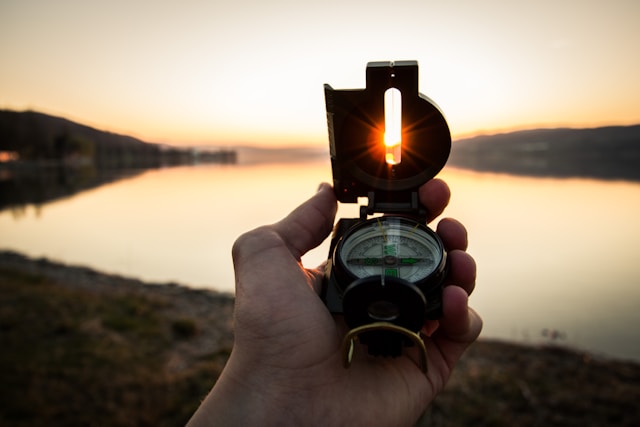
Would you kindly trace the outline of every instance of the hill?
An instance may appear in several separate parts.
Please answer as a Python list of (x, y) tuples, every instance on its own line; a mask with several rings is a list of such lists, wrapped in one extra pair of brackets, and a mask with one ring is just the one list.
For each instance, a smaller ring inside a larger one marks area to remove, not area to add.
[[(556, 129), (537, 129), (462, 139), (454, 142), (448, 165), (482, 171), (534, 176), (581, 177), (640, 181), (640, 125), (630, 126), (615, 126), (585, 129), (560, 128)], [(244, 162), (251, 163), (267, 161), (288, 161), (322, 155), (325, 150), (263, 150), (253, 147), (240, 147), (236, 150), (202, 152), (196, 160), (192, 150), (163, 147), (128, 136), (102, 131), (61, 118), (32, 111), (21, 112), (0, 110), (0, 151), (17, 153), (19, 160), (41, 163), (54, 162), (68, 164), (89, 163), (98, 168), (145, 168), (165, 165), (188, 164), (194, 161), (236, 163), (237, 151), (241, 152)]]
[(31, 111), (21, 112), (0, 110), (0, 210), (7, 208), (20, 208), (28, 204), (40, 204), (139, 173), (144, 169), (199, 163), (236, 163), (236, 151), (218, 150), (211, 151), (169, 147), (145, 142), (129, 136), (102, 131), (58, 117)]
[(16, 152), (22, 161), (58, 161), (76, 159), (90, 159), (92, 163), (100, 167), (149, 167), (158, 166), (160, 159), (160, 146), (144, 142), (132, 137), (102, 131), (62, 118), (31, 111), (21, 112), (2, 110), (0, 114), (0, 151)]
[(90, 164), (98, 168), (149, 168), (170, 165), (179, 165), (197, 162), (220, 162), (231, 163), (235, 162), (235, 152), (225, 151), (203, 151), (197, 152), (191, 149), (168, 147), (146, 142), (129, 136), (103, 131), (62, 118), (31, 111), (20, 112), (0, 109), (0, 151), (15, 153), (21, 162), (32, 162), (40, 165), (55, 163), (69, 166)]
[(448, 165), (476, 170), (535, 176), (572, 177), (584, 177), (602, 179), (616, 179), (640, 181), (640, 125), (632, 126), (616, 126), (585, 129), (573, 129), (567, 128), (531, 130), (469, 138), (454, 142)]

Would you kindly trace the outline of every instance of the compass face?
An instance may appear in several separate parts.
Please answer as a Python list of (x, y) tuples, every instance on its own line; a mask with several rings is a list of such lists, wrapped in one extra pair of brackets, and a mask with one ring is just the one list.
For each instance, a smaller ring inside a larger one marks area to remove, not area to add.
[(374, 276), (397, 277), (415, 283), (424, 280), (441, 267), (444, 255), (442, 244), (436, 234), (426, 227), (414, 221), (398, 217), (382, 217), (369, 220), (357, 226), (346, 234), (336, 249), (336, 255), (345, 269), (357, 279)]

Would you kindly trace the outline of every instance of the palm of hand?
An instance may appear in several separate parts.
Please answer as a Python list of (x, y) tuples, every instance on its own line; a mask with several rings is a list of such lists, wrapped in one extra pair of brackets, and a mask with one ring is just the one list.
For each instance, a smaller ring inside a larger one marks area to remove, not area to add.
[[(331, 316), (317, 294), (321, 285), (322, 271), (305, 269), (300, 262), (300, 255), (320, 243), (329, 232), (335, 213), (335, 201), (327, 194), (318, 194), (280, 223), (255, 230), (242, 236), (234, 246), (234, 260), (236, 267), (236, 344), (227, 371), (264, 398), (285, 405), (290, 418), (308, 424), (310, 419), (328, 425), (347, 423), (384, 425), (388, 424), (400, 425), (413, 423), (445, 383), (453, 365), (468, 343), (466, 338), (458, 343), (439, 330), (427, 342), (429, 358), (429, 373), (425, 376), (418, 368), (409, 351), (400, 358), (369, 358), (364, 349), (357, 349), (354, 362), (350, 370), (342, 367), (340, 347), (345, 328), (341, 321)], [(466, 292), (460, 288), (452, 287), (445, 292), (451, 296), (445, 299), (445, 318), (448, 312), (458, 315), (462, 307), (466, 312)]]

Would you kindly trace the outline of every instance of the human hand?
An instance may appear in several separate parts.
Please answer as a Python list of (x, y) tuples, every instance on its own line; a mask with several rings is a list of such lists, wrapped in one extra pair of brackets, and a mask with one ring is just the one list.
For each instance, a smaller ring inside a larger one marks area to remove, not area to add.
[[(436, 228), (448, 252), (450, 268), (443, 295), (443, 317), (438, 321), (428, 321), (423, 329), (429, 362), (428, 374), (424, 374), (415, 362), (410, 348), (399, 358), (373, 358), (361, 349), (356, 350), (351, 368), (345, 369), (342, 364), (341, 343), (346, 330), (341, 318), (332, 316), (318, 295), (321, 289), (324, 268), (307, 269), (302, 266), (301, 256), (321, 243), (331, 232), (336, 211), (336, 200), (330, 185), (320, 185), (319, 191), (280, 222), (251, 231), (241, 236), (234, 245), (233, 254), (236, 275), (235, 342), (231, 356), (221, 376), (190, 422), (190, 426), (227, 425), (412, 425), (444, 386), (454, 366), (465, 350), (479, 335), (482, 325), (480, 317), (467, 306), (467, 297), (474, 289), (476, 269), (474, 260), (466, 253), (467, 237), (465, 228), (455, 220), (443, 219)], [(434, 179), (420, 187), (420, 200), (430, 214), (429, 220), (439, 215), (449, 202), (449, 187), (442, 180)]]

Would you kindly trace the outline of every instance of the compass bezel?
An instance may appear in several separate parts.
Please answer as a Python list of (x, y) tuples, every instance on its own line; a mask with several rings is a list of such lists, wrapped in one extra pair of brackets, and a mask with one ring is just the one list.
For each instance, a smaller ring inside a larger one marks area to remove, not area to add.
[(391, 228), (396, 229), (403, 228), (414, 233), (421, 233), (420, 239), (427, 240), (429, 244), (435, 247), (434, 267), (429, 274), (415, 281), (410, 281), (426, 294), (430, 294), (433, 288), (439, 286), (446, 267), (446, 252), (443, 243), (437, 234), (424, 224), (410, 218), (398, 216), (381, 216), (357, 223), (345, 232), (335, 246), (332, 256), (332, 263), (337, 285), (343, 293), (351, 283), (357, 280), (368, 277), (372, 277), (376, 275), (364, 276), (355, 274), (344, 259), (345, 245), (350, 244), (350, 240), (358, 238), (359, 234), (378, 228), (383, 230)]

